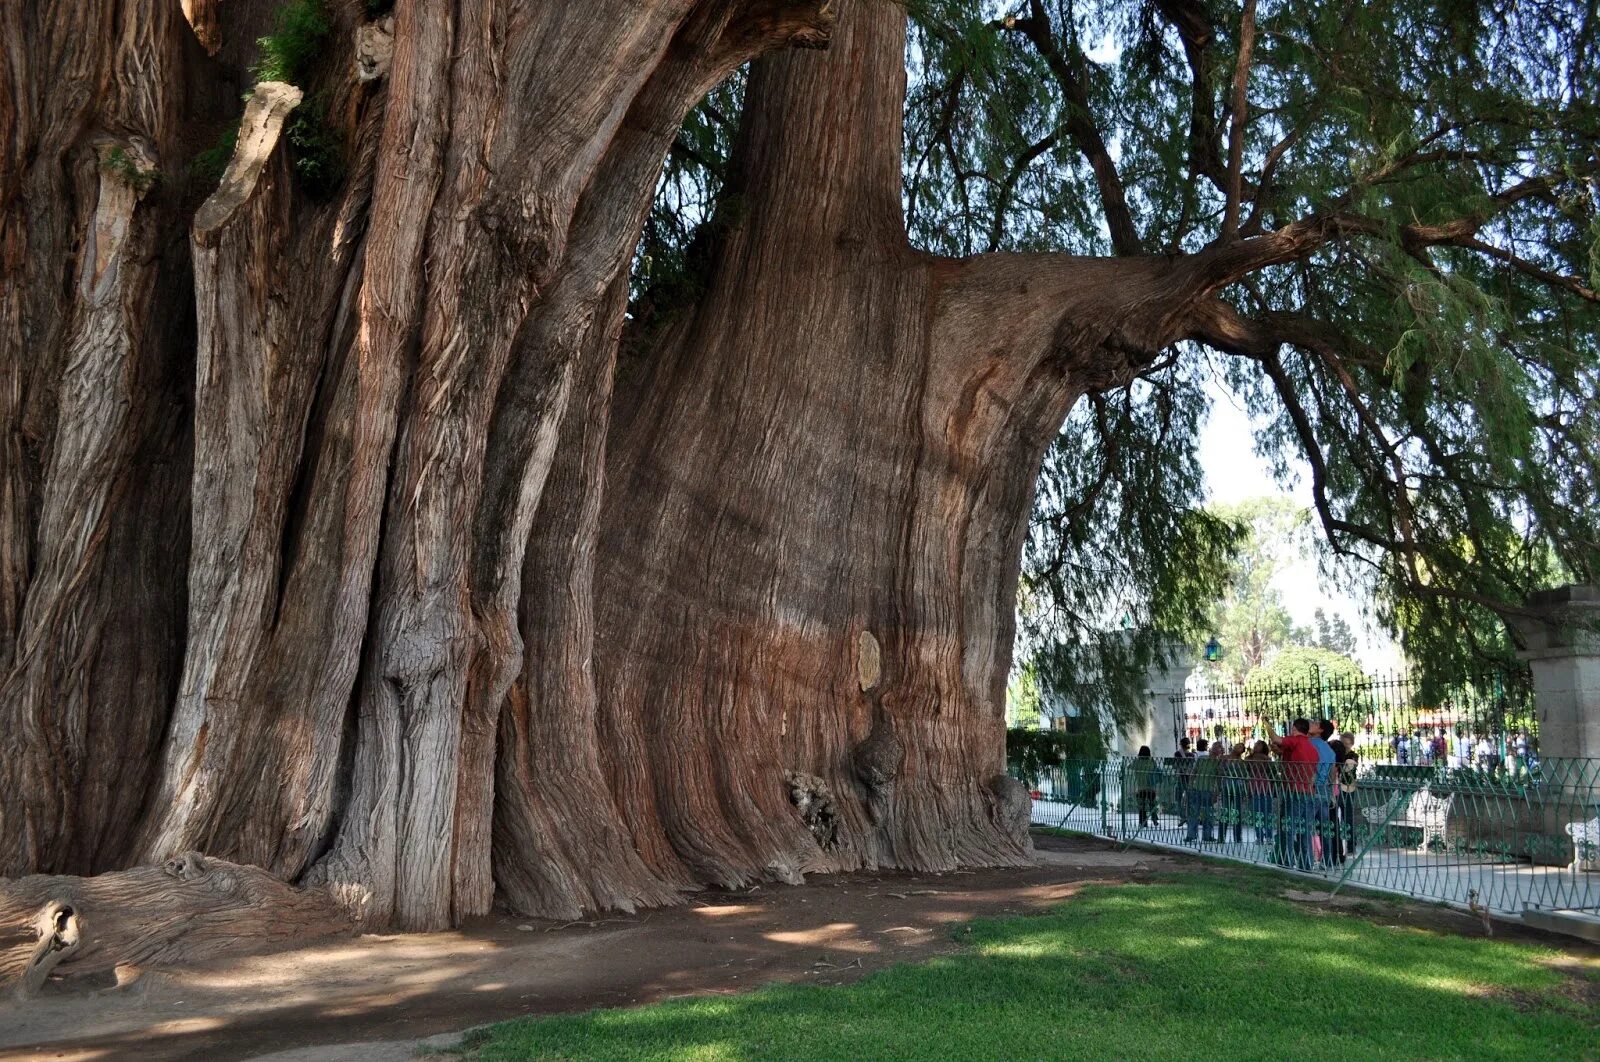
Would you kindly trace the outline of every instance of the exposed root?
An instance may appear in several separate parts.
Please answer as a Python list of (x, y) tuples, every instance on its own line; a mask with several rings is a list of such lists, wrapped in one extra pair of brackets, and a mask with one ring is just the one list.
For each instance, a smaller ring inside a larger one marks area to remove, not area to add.
[(349, 918), (322, 891), (294, 889), (257, 867), (239, 865), (190, 852), (158, 866), (147, 866), (90, 877), (36, 875), (0, 882), (0, 987), (9, 987), (24, 999), (37, 992), (52, 975), (75, 975), (195, 962), (220, 954), (249, 954), (352, 928)]

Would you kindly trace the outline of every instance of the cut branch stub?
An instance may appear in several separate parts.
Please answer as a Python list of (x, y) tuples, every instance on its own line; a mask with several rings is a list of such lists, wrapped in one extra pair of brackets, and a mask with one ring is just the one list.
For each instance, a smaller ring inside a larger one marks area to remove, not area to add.
[(303, 92), (295, 86), (280, 82), (262, 82), (257, 85), (246, 106), (233, 154), (218, 187), (197, 211), (193, 225), (193, 238), (202, 248), (213, 245), (216, 233), (251, 196), (280, 137), (285, 119), (303, 99)]
[(192, 851), (164, 863), (90, 877), (36, 875), (0, 882), (0, 988), (11, 986), (22, 996), (36, 992), (52, 973), (83, 974), (106, 972), (116, 968), (191, 963), (224, 953), (232, 955), (259, 952), (350, 929), (349, 920), (322, 891), (294, 889), (259, 868), (210, 859)]

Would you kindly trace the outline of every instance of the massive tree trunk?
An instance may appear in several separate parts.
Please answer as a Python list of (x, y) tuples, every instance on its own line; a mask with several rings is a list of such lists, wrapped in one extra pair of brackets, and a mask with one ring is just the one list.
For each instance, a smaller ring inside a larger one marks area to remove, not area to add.
[[(216, 123), (227, 82), (266, 16), (231, 5), (104, 0), (98, 52), (67, 47), (84, 6), (8, 7), (7, 82), (32, 94), (0, 105), (4, 141), (5, 463), (0, 493), (1, 873), (87, 873), (199, 850), (329, 894), (359, 924), (437, 927), (487, 911), (497, 891), (514, 909), (552, 916), (670, 902), (685, 889), (870, 865), (933, 869), (1026, 861), (1026, 798), (1003, 776), (1003, 700), (1019, 554), (1041, 450), (1078, 394), (1119, 380), (1178, 333), (1205, 280), (1181, 262), (1000, 255), (952, 262), (910, 249), (899, 211), (905, 11), (894, 3), (685, 0), (578, 5), (397, 5), (387, 78), (359, 78), (350, 49), (365, 6), (333, 2), (334, 34), (303, 85), (256, 85), (226, 175), (206, 200), (184, 195), (183, 152)], [(625, 322), (628, 267), (664, 156), (689, 106), (742, 62), (774, 47), (822, 43), (756, 65), (703, 298), (668, 323)], [(340, 142), (345, 175), (332, 196), (308, 194), (285, 139), (305, 108)]]

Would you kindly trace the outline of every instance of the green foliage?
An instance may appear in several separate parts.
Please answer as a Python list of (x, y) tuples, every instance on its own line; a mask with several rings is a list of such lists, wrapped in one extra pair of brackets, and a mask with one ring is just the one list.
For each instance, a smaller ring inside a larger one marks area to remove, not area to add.
[(1067, 736), (1064, 732), (1019, 726), (1008, 728), (1006, 734), (1007, 761), (1010, 772), (1030, 788), (1035, 788), (1053, 767), (1060, 766), (1067, 754)]
[(277, 9), (273, 33), (257, 39), (259, 54), (252, 71), (255, 82), (274, 81), (301, 85), (310, 65), (319, 54), (332, 28), (323, 0), (289, 0)]
[(1358, 716), (1365, 716), (1371, 703), (1371, 682), (1359, 665), (1348, 657), (1323, 648), (1296, 646), (1278, 651), (1269, 662), (1252, 670), (1245, 680), (1246, 709), (1282, 729), (1285, 720), (1303, 716), (1314, 720), (1326, 716), (1347, 727)]
[(1383, 1057), (1389, 1059), (1583, 1057), (1593, 1050), (1592, 1008), (1584, 1002), (1589, 985), (1572, 957), (1543, 945), (1419, 930), (1375, 902), (1378, 920), (1285, 901), (1279, 876), (1208, 872), (1139, 886), (1091, 885), (1047, 915), (976, 921), (959, 937), (969, 947), (927, 963), (898, 965), (846, 986), (776, 985), (748, 994), (682, 998), (647, 1007), (525, 1018), (491, 1027), (469, 1047), (472, 1059), (495, 1062), (538, 1058), (808, 1060), (1134, 1057), (1153, 1060)]
[(203, 150), (196, 155), (191, 164), (190, 171), (195, 180), (205, 186), (213, 187), (220, 181), (233, 155), (240, 129), (240, 122), (236, 120), (226, 127), (212, 146)]
[(1069, 761), (1090, 760), (1098, 762), (1106, 757), (1108, 750), (1105, 732), (1096, 719), (1080, 711), (1078, 715), (1065, 718), (1065, 729), (1043, 729), (1030, 725), (1009, 726), (1006, 732), (1008, 770), (1031, 788), (1035, 788), (1051, 768), (1058, 767)]
[(344, 174), (341, 144), (326, 121), (326, 107), (322, 97), (307, 97), (290, 115), (284, 126), (284, 136), (289, 146), (290, 164), (307, 193), (314, 198), (329, 198), (337, 188)]
[(160, 182), (162, 175), (158, 169), (141, 170), (123, 148), (117, 147), (108, 152), (102, 164), (106, 170), (141, 194)]

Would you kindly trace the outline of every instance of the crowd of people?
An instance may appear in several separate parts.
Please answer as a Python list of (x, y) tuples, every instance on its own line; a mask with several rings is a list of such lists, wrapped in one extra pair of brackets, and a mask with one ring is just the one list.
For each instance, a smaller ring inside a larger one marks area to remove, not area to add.
[(1355, 843), (1359, 755), (1350, 736), (1338, 736), (1332, 720), (1294, 719), (1289, 733), (1251, 744), (1181, 740), (1177, 755), (1167, 761), (1156, 761), (1146, 745), (1129, 764), (1129, 779), (1135, 792), (1141, 829), (1159, 825), (1162, 785), (1170, 780), (1169, 803), (1185, 828), (1186, 843), (1226, 843), (1243, 844), (1246, 825), (1253, 829), (1253, 843), (1270, 847), (1273, 861), (1306, 871), (1343, 863)]

